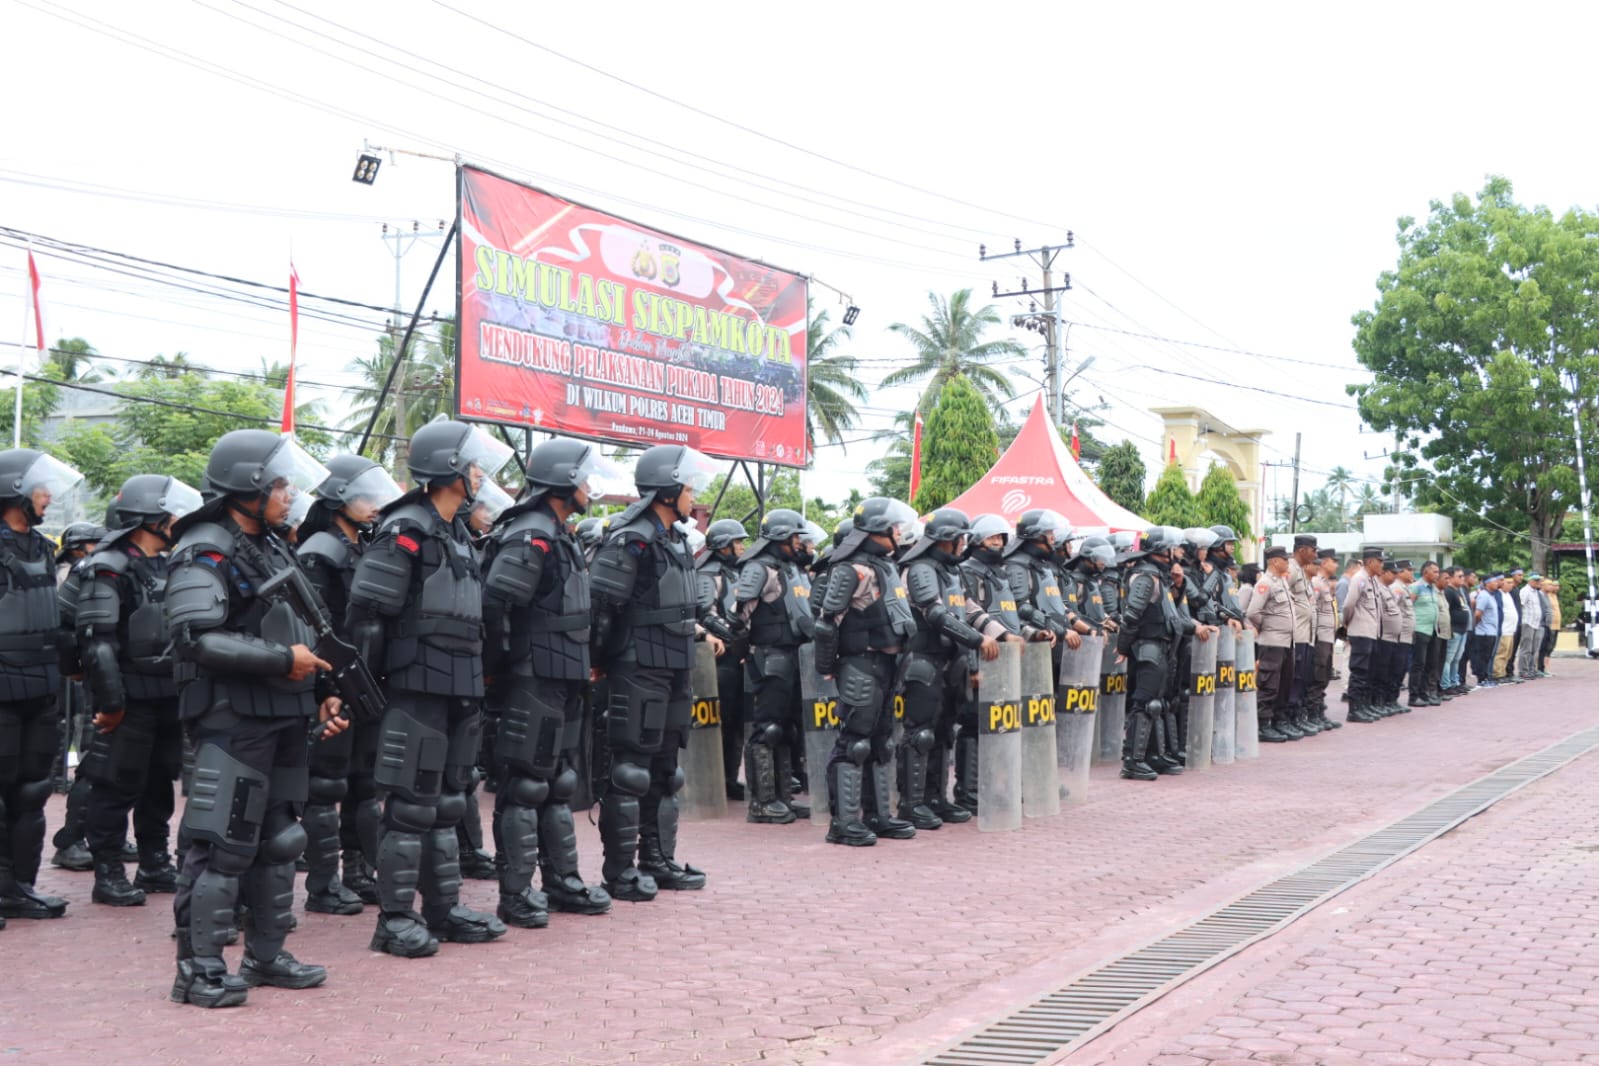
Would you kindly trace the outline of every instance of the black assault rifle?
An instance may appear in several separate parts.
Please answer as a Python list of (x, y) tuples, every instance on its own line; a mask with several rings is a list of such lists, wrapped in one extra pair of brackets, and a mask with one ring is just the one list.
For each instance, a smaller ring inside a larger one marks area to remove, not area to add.
[(285, 604), (316, 635), (312, 651), (332, 666), (331, 675), (343, 704), (339, 715), (355, 722), (375, 722), (380, 718), (386, 704), (386, 695), (355, 647), (341, 638), (335, 630), (323, 604), (303, 572), (297, 567), (288, 567), (277, 572), (258, 587), (258, 595), (266, 600)]

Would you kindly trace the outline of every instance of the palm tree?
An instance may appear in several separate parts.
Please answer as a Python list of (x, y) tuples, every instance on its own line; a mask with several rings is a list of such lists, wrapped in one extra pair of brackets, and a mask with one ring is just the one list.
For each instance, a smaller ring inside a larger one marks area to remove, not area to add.
[(1025, 355), (1025, 349), (1013, 340), (982, 341), (983, 333), (1002, 322), (993, 304), (974, 311), (971, 306), (972, 290), (963, 288), (946, 299), (929, 292), (930, 313), (924, 316), (919, 329), (899, 322), (888, 327), (908, 340), (916, 351), (915, 362), (889, 373), (881, 383), (887, 387), (928, 379), (916, 409), (925, 416), (933, 409), (944, 386), (953, 379), (965, 377), (994, 409), (998, 410), (1000, 402), (1015, 395), (1010, 378), (987, 363), (1000, 357)]
[(189, 373), (196, 372), (202, 374), (206, 372), (204, 368), (192, 363), (184, 352), (180, 351), (169, 358), (162, 354), (158, 354), (137, 370), (136, 377), (142, 380), (163, 379), (178, 379)]
[(1347, 522), (1349, 513), (1347, 507), (1347, 495), (1356, 483), (1357, 479), (1353, 472), (1340, 465), (1335, 467), (1328, 475), (1325, 487), (1329, 494), (1336, 493), (1338, 501), (1338, 514)]
[(1359, 492), (1355, 499), (1354, 517), (1360, 517), (1369, 514), (1378, 514), (1387, 513), (1390, 509), (1389, 503), (1370, 482), (1362, 484)]
[(865, 401), (868, 393), (856, 375), (858, 362), (855, 356), (829, 353), (841, 342), (852, 338), (852, 328), (844, 325), (831, 329), (829, 311), (811, 311), (807, 337), (807, 451), (814, 454), (818, 437), (830, 444), (841, 440), (844, 432), (854, 427), (860, 419), (854, 401)]
[(43, 373), (65, 383), (93, 384), (103, 382), (111, 375), (107, 368), (96, 364), (92, 361), (100, 353), (84, 338), (62, 339), (50, 349), (49, 360)]
[[(259, 359), (259, 377), (268, 387), (281, 391), (286, 388), (288, 373), (288, 366), (286, 362), (270, 361), (264, 356)], [(304, 400), (295, 404), (295, 423), (313, 425), (321, 423), (325, 413), (324, 404), (319, 400)]]
[[(407, 438), (439, 414), (447, 414), (453, 392), (454, 321), (442, 320), (436, 337), (420, 333), (415, 336), (405, 365), (395, 377), (394, 385), (379, 412), (372, 432), (381, 436)], [(392, 369), (396, 339), (392, 334), (384, 334), (372, 355), (358, 358), (348, 368), (363, 375), (364, 384), (355, 390), (355, 403), (343, 424), (347, 427), (363, 428), (371, 417), (379, 394)], [(397, 479), (403, 476), (404, 449), (394, 447), (395, 441), (391, 440), (381, 449), (393, 459)]]

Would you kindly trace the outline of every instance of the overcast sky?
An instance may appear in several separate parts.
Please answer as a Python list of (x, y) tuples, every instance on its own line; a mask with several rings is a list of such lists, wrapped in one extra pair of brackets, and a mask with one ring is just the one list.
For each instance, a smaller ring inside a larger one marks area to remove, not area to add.
[[(1069, 364), (1095, 356), (1071, 392), (1084, 406), (1107, 401), (1105, 438), (1133, 438), (1155, 471), (1165, 452), (1153, 406), (1198, 402), (1235, 426), (1268, 428), (1268, 459), (1286, 459), (1302, 430), (1309, 487), (1337, 463), (1375, 476), (1385, 438), (1363, 432), (1343, 385), (1363, 379), (1350, 348), (1350, 314), (1371, 304), (1377, 273), (1393, 265), (1395, 219), (1503, 172), (1525, 202), (1591, 207), (1597, 151), (1587, 133), (1596, 9), (1586, 4), (1012, 4), (971, 7), (917, 3), (482, 5), (463, 0), (130, 2), (0, 0), (8, 88), (0, 156), (0, 225), (280, 285), (292, 251), (304, 289), (387, 307), (394, 299), (394, 261), (379, 222), (434, 225), (454, 215), (450, 164), (400, 156), (370, 188), (349, 181), (362, 139), (464, 158), (683, 236), (815, 275), (863, 308), (851, 350), (871, 385), (910, 352), (886, 326), (920, 319), (928, 292), (1018, 287), (1020, 263), (979, 264), (976, 249), (1057, 243), (1072, 229)], [(287, 356), (287, 316), (43, 256), (51, 336), (84, 336), (107, 354), (138, 359), (181, 350), (209, 366), (247, 370)], [(380, 313), (359, 313), (366, 325), (302, 320), (301, 378), (347, 383), (347, 363), (372, 349)], [(824, 449), (805, 492), (839, 498), (881, 446)], [(2, 252), (0, 297), (22, 334), (23, 254)], [(914, 391), (872, 389), (859, 439), (914, 401)], [(416, 302), (438, 244), (423, 240), (402, 259), (404, 304)], [(1017, 364), (1016, 418), (1025, 416), (1043, 363), (1041, 353)], [(428, 308), (454, 312), (448, 268)], [(814, 285), (816, 305), (842, 311), (835, 293)], [(306, 389), (339, 413), (339, 393)]]

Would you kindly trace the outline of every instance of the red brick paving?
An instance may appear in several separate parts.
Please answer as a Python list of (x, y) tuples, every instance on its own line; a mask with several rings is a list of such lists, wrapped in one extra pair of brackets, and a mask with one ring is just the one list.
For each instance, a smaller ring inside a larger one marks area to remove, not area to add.
[(1063, 1064), (1222, 1066), (1245, 1063), (1284, 1066), (1460, 1066), (1534, 1066), (1545, 1063), (1599, 1063), (1599, 826), (1599, 753), (1591, 753), (1502, 802), (1281, 933), (1198, 978), (1079, 1051), (1053, 1060)]
[[(41, 886), (75, 900), (66, 920), (13, 924), (0, 934), (0, 1060), (10, 1063), (115, 1062), (407, 1063), (812, 1062), (829, 1055), (841, 1062), (903, 1062), (1123, 951), (1414, 809), (1459, 785), (1593, 723), (1591, 689), (1599, 664), (1560, 659), (1558, 679), (1476, 695), (1439, 708), (1267, 750), (1261, 759), (1150, 784), (1117, 781), (1111, 768), (1097, 769), (1088, 803), (1010, 834), (979, 834), (971, 824), (859, 851), (827, 846), (816, 827), (748, 827), (741, 816), (683, 827), (681, 856), (710, 871), (708, 890), (618, 907), (605, 918), (556, 915), (548, 930), (513, 932), (491, 946), (447, 946), (433, 959), (406, 961), (368, 953), (372, 917), (303, 915), (289, 949), (331, 969), (328, 986), (303, 993), (258, 988), (244, 1008), (208, 1013), (165, 1002), (172, 969), (169, 899), (129, 911), (91, 905), (89, 876), (48, 870)], [(1529, 978), (1463, 955), (1471, 985)], [(1547, 994), (1552, 1024), (1582, 1023), (1583, 1006)], [(1392, 994), (1395, 987), (1357, 973), (1352, 997)], [(598, 872), (598, 837), (583, 826), (585, 869)], [(491, 907), (492, 885), (468, 881), (467, 901)], [(1388, 1040), (1361, 1022), (1351, 1040)], [(1255, 1027), (1239, 1039), (1288, 1041)], [(1313, 1010), (1291, 1019), (1302, 1031)], [(1188, 1059), (1214, 1060), (1185, 1046)]]

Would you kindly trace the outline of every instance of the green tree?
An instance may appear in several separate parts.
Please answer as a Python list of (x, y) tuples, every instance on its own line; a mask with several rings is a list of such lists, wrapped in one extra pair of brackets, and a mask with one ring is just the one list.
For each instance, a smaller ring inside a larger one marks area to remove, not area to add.
[(989, 364), (998, 359), (1025, 355), (1025, 348), (1010, 339), (983, 341), (983, 335), (991, 328), (1002, 324), (1001, 316), (992, 304), (973, 311), (971, 289), (961, 289), (946, 299), (929, 292), (930, 313), (922, 318), (920, 328), (897, 322), (888, 328), (908, 340), (915, 351), (914, 362), (891, 372), (881, 382), (885, 388), (927, 380), (926, 386), (915, 408), (925, 416), (932, 410), (944, 388), (953, 380), (963, 379), (971, 383), (989, 408), (998, 412), (1000, 402), (1014, 396), (1014, 388), (1009, 377)]
[(1137, 448), (1130, 440), (1125, 439), (1120, 443), (1106, 448), (1099, 460), (1096, 479), (1099, 486), (1113, 501), (1136, 514), (1143, 514), (1145, 505), (1144, 488), (1147, 471), (1143, 460)]
[(1361, 527), (1361, 519), (1368, 514), (1388, 514), (1392, 509), (1390, 501), (1383, 496), (1372, 483), (1368, 482), (1361, 485), (1355, 499), (1355, 505), (1350, 524), (1353, 531), (1358, 531)]
[[(717, 505), (712, 519), (731, 518), (742, 520), (753, 537), (756, 529), (757, 496), (744, 474), (736, 469), (714, 479), (704, 493), (697, 495), (697, 502), (708, 506)], [(800, 490), (799, 471), (791, 468), (765, 467), (766, 511), (784, 507), (801, 512), (803, 504)]]
[(1340, 464), (1334, 467), (1328, 476), (1325, 487), (1329, 494), (1337, 495), (1338, 513), (1345, 530), (1350, 530), (1350, 513), (1347, 505), (1348, 495), (1358, 482), (1353, 472)]
[(867, 390), (859, 379), (857, 357), (834, 352), (837, 346), (853, 337), (851, 327), (843, 325), (830, 329), (830, 315), (826, 309), (819, 311), (812, 309), (807, 332), (807, 451), (813, 455), (819, 439), (828, 443), (837, 443), (860, 419), (855, 403), (867, 400)]
[(1399, 439), (1386, 475), (1407, 485), (1419, 505), (1450, 513), (1461, 531), (1495, 524), (1531, 534), (1533, 567), (1547, 568), (1547, 547), (1576, 501), (1572, 412), (1584, 420), (1590, 467), (1599, 456), (1599, 302), (1593, 297), (1599, 273), (1599, 215), (1573, 208), (1558, 217), (1546, 207), (1529, 208), (1515, 202), (1511, 182), (1498, 176), (1490, 178), (1475, 200), (1463, 194), (1431, 203), (1427, 220), (1399, 219), (1397, 265), (1379, 276), (1375, 307), (1355, 315), (1355, 351), (1375, 378), (1370, 384), (1350, 386), (1364, 420), (1375, 429), (1396, 432)]
[(998, 455), (998, 440), (994, 428), (992, 411), (974, 385), (964, 378), (958, 377), (947, 382), (924, 425), (922, 474), (917, 495), (911, 503), (922, 514), (944, 505), (968, 489), (991, 468)]
[(49, 357), (41, 374), (65, 383), (99, 384), (116, 375), (110, 369), (93, 361), (100, 353), (84, 338), (70, 338), (58, 341), (49, 351)]
[(1182, 528), (1200, 525), (1203, 520), (1197, 501), (1189, 489), (1183, 472), (1177, 464), (1171, 463), (1166, 466), (1156, 483), (1145, 504), (1144, 516), (1153, 524), (1176, 526)]
[[(390, 463), (398, 479), (405, 481), (403, 440), (385, 440), (383, 435), (408, 439), (416, 430), (440, 414), (453, 415), (451, 408), (454, 386), (455, 322), (445, 318), (428, 330), (421, 330), (413, 337), (408, 356), (381, 408), (374, 429), (379, 446), (375, 453)], [(361, 374), (364, 383), (354, 390), (354, 404), (342, 425), (347, 428), (364, 429), (374, 410), (375, 402), (393, 366), (397, 338), (388, 333), (378, 339), (377, 350), (371, 355), (356, 359), (348, 368)]]
[(1249, 508), (1238, 492), (1236, 481), (1225, 467), (1212, 462), (1195, 499), (1201, 517), (1200, 524), (1207, 525), (1223, 524), (1232, 528), (1241, 542), (1249, 542), (1254, 535), (1249, 522)]

